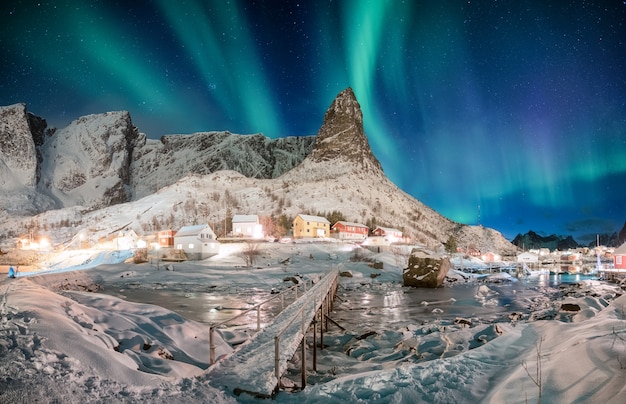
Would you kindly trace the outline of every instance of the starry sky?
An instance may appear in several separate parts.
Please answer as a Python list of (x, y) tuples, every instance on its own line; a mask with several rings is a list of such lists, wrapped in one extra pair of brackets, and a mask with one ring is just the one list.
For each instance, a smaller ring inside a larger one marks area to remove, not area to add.
[(243, 134), (261, 132), (271, 138), (317, 134), (328, 106), (341, 90), (352, 87), (362, 108), (366, 134), (388, 177), (402, 189), (452, 220), (496, 228), (508, 239), (532, 229), (541, 234), (572, 234), (580, 242), (592, 242), (597, 234), (618, 232), (626, 220), (626, 2), (621, 0), (469, 1), (370, 0), (270, 1), (235, 0), (35, 1), (9, 0), (0, 4), (0, 106), (24, 101), (29, 110), (60, 129), (82, 115), (128, 109), (135, 125), (150, 138), (221, 129)]

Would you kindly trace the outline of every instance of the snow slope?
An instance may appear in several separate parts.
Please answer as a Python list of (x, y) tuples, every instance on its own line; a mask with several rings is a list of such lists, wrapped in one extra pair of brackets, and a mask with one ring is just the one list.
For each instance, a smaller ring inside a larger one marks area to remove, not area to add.
[[(21, 273), (19, 278), (0, 282), (0, 401), (7, 402), (62, 401), (67, 402), (256, 402), (246, 394), (237, 396), (207, 373), (208, 339), (206, 324), (197, 323), (158, 306), (128, 302), (96, 292), (101, 288), (184, 288), (188, 290), (211, 290), (228, 297), (249, 289), (267, 295), (271, 289), (284, 287), (283, 278), (297, 274), (307, 278), (334, 267), (351, 273), (353, 277), (341, 277), (341, 300), (362, 298), (377, 290), (396, 291), (402, 275), (391, 254), (365, 254), (368, 258), (385, 262), (384, 269), (375, 270), (365, 262), (353, 262), (352, 246), (341, 244), (269, 244), (263, 244), (262, 254), (255, 268), (242, 268), (243, 259), (237, 255), (237, 245), (231, 245), (228, 251), (203, 262), (174, 264), (174, 271), (156, 271), (155, 264), (116, 263), (75, 271)], [(335, 329), (324, 338), (329, 347), (338, 346), (338, 352), (326, 349), (316, 372), (309, 370), (310, 383), (304, 391), (281, 392), (274, 398), (278, 402), (336, 402), (521, 403), (541, 401), (553, 403), (624, 402), (626, 391), (623, 381), (626, 352), (626, 298), (618, 287), (591, 280), (542, 297), (548, 290), (519, 291), (519, 301), (529, 301), (531, 315), (492, 321), (487, 319), (468, 326), (439, 320), (404, 319), (405, 327), (379, 331), (367, 337)], [(562, 310), (563, 303), (578, 304), (581, 309), (575, 313)], [(356, 361), (361, 364), (346, 375), (341, 369)], [(220, 343), (218, 356), (229, 353), (230, 347)], [(236, 339), (237, 331), (221, 333), (227, 339)], [(478, 288), (487, 297), (490, 287), (484, 284)], [(333, 315), (343, 308), (339, 301)]]

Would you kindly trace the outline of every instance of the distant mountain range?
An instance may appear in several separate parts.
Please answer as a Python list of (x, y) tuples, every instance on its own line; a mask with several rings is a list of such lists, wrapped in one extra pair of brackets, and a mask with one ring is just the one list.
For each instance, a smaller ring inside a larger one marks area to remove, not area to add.
[(519, 234), (512, 240), (512, 244), (524, 250), (532, 249), (547, 248), (551, 250), (558, 250), (562, 251), (582, 247), (595, 247), (597, 243), (604, 246), (613, 247), (617, 247), (626, 242), (626, 221), (623, 227), (619, 232), (611, 234), (599, 234), (597, 240), (587, 245), (580, 244), (571, 236), (562, 236), (556, 235), (542, 236), (531, 230), (523, 235)]
[(451, 221), (401, 190), (387, 178), (371, 150), (363, 128), (363, 116), (353, 92), (349, 87), (337, 95), (329, 107), (317, 136), (291, 137), (271, 140), (260, 134), (240, 135), (223, 132), (207, 132), (188, 135), (167, 135), (158, 140), (149, 139), (132, 124), (130, 115), (127, 111), (110, 112), (82, 117), (59, 130), (48, 128), (44, 120), (29, 113), (23, 103), (0, 108), (0, 218), (5, 224), (0, 231), (0, 241), (9, 240), (26, 232), (44, 232), (55, 238), (57, 243), (64, 243), (83, 228), (102, 237), (124, 229), (132, 229), (140, 235), (163, 228), (178, 228), (188, 224), (206, 223), (218, 225), (231, 214), (257, 214), (261, 216), (291, 218), (299, 213), (320, 214), (339, 211), (346, 220), (398, 228), (418, 243), (439, 250), (452, 236), (458, 246), (511, 254), (517, 249), (496, 230), (479, 226), (469, 226)]

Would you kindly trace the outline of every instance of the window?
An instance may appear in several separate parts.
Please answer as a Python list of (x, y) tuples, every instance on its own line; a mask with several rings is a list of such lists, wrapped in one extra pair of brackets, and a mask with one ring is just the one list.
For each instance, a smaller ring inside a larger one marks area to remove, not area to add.
[(192, 250), (195, 248), (194, 244), (192, 243), (190, 243), (188, 248)]
[(614, 258), (616, 258), (616, 264), (618, 265), (622, 265), (622, 256), (618, 255)]

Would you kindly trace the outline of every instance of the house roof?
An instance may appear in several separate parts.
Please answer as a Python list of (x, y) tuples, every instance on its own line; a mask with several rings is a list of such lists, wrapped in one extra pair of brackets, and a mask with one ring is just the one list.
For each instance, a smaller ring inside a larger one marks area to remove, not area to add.
[(530, 252), (523, 252), (517, 255), (518, 257), (522, 256), (527, 257), (531, 257), (538, 258), (538, 255)]
[[(195, 235), (199, 234), (202, 230), (210, 226), (207, 225), (209, 224), (200, 224), (202, 225), (197, 225), (185, 226), (180, 229), (176, 232), (175, 236), (186, 236)], [(210, 228), (209, 229), (212, 231)]]
[(624, 243), (614, 251), (614, 255), (626, 255), (626, 242)]
[(333, 227), (338, 224), (341, 224), (345, 226), (351, 226), (363, 228), (368, 228), (368, 226), (358, 223), (343, 221), (337, 221), (333, 226)]
[(397, 229), (385, 227), (377, 226), (376, 230), (377, 229), (380, 229), (386, 232), (387, 233), (393, 232), (402, 233), (402, 231)]
[(249, 222), (253, 222), (258, 223), (258, 215), (234, 215), (232, 219), (233, 224), (234, 223), (239, 223), (244, 222), (248, 223)]
[(310, 215), (298, 214), (297, 216), (301, 217), (304, 221), (308, 221), (325, 223), (331, 224), (330, 223), (327, 219), (323, 217)]

